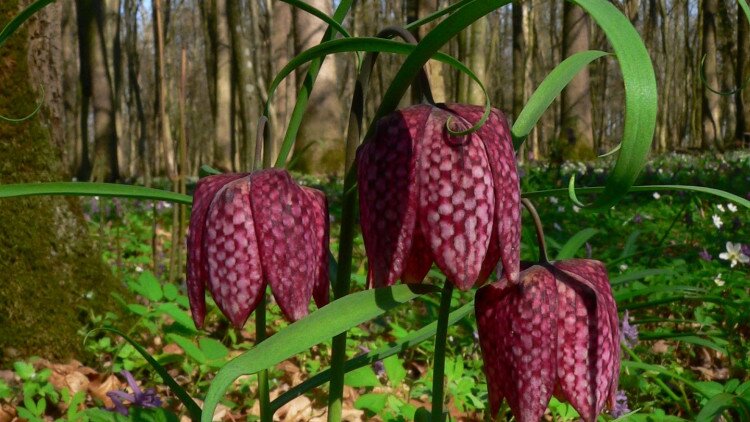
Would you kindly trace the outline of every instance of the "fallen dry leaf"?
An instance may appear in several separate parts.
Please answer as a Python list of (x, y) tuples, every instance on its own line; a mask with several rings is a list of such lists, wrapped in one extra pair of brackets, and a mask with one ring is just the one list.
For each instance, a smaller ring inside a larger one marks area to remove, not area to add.
[(113, 404), (111, 400), (107, 395), (108, 392), (121, 389), (122, 385), (115, 375), (111, 375), (103, 381), (95, 380), (90, 382), (88, 389), (90, 395), (94, 398), (101, 400), (105, 405), (105, 407), (113, 407)]

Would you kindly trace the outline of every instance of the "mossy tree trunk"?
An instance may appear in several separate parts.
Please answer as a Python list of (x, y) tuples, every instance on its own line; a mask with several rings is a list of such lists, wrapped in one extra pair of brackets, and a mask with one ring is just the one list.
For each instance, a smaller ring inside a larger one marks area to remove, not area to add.
[[(88, 234), (78, 200), (73, 198), (32, 197), (0, 200), (0, 308), (0, 367), (15, 360), (32, 355), (60, 360), (73, 356), (81, 358), (82, 338), (77, 332), (84, 326), (88, 308), (100, 313), (113, 307), (109, 291), (122, 289), (104, 265)], [(60, 24), (61, 2), (48, 7), (42, 14), (9, 39), (0, 49), (0, 113), (7, 115), (21, 115), (33, 110), (41, 93), (34, 90), (41, 84), (54, 84), (55, 80), (44, 80), (44, 74), (62, 74), (61, 69), (51, 68), (62, 62), (49, 58), (60, 48), (44, 50), (50, 43), (59, 42), (47, 32)], [(59, 146), (53, 144), (50, 129), (56, 128), (55, 108), (48, 105), (42, 115), (20, 124), (0, 123), (0, 184), (65, 180)], [(3, 0), (0, 4), (0, 25), (15, 16), (27, 2), (16, 0)], [(54, 101), (55, 97), (48, 94), (45, 98)], [(54, 92), (52, 85), (47, 92)]]

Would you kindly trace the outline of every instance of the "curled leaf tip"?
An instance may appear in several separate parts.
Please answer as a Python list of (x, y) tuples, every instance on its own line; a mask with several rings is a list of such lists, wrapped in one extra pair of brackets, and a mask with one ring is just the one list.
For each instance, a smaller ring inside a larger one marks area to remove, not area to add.
[(583, 208), (587, 206), (581, 202), (577, 197), (575, 186), (575, 174), (573, 174), (569, 182), (568, 190), (569, 196), (571, 200), (575, 205), (580, 207)]

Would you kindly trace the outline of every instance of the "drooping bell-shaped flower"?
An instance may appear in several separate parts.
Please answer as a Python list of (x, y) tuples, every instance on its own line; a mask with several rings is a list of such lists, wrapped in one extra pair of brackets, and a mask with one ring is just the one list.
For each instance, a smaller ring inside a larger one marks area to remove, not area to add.
[(369, 283), (375, 287), (393, 285), (399, 277), (406, 282), (418, 282), (423, 279), (434, 261), (454, 285), (465, 290), (487, 279), (500, 260), (506, 277), (515, 281), (519, 270), (520, 224), (519, 183), (510, 132), (505, 115), (493, 108), (487, 121), (479, 130), (467, 135), (452, 135), (448, 128), (454, 131), (467, 129), (480, 119), (484, 111), (482, 107), (466, 105), (417, 105), (391, 113), (378, 121), (375, 135), (358, 152), (358, 174), (362, 230), (369, 263)]
[(535, 265), (521, 272), (518, 284), (509, 283), (505, 280), (482, 287), (476, 293), (476, 313), (480, 343), (488, 385), (491, 411), (496, 414), (503, 400), (507, 400), (516, 420), (523, 422), (538, 422), (543, 415), (552, 395), (571, 404), (586, 422), (594, 422), (606, 403), (613, 409), (618, 384), (620, 360), (619, 322), (615, 303), (604, 264), (593, 260), (568, 260), (547, 264)]
[(197, 326), (202, 326), (206, 311), (204, 290), (207, 286), (218, 306), (236, 327), (241, 327), (261, 300), (268, 283), (284, 315), (291, 320), (297, 320), (307, 315), (311, 295), (319, 307), (328, 303), (328, 214), (326, 197), (321, 191), (297, 185), (285, 170), (269, 169), (249, 174), (231, 174), (210, 176), (200, 180), (195, 191), (188, 238), (187, 287), (193, 318)]

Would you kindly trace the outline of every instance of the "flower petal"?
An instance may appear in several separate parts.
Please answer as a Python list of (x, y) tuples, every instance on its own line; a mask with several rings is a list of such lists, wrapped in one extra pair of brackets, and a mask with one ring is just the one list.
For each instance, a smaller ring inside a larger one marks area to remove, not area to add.
[(277, 303), (286, 317), (294, 322), (308, 314), (308, 307), (314, 286), (320, 282), (321, 273), (327, 266), (327, 253), (322, 264), (324, 234), (327, 215), (322, 214), (323, 208), (292, 180), (291, 176), (284, 170), (270, 169), (253, 174), (250, 190), (251, 201), (260, 252), (264, 278), (270, 285)]
[[(520, 258), (520, 237), (521, 227), (520, 204), (520, 190), (515, 153), (513, 148), (510, 129), (505, 115), (499, 110), (493, 108), (487, 121), (476, 133), (482, 139), (492, 173), (492, 182), (494, 190), (494, 211), (493, 231), (497, 233), (496, 243), (491, 244), (483, 267), (483, 272), (488, 274), (497, 265), (498, 256), (502, 261), (502, 270), (505, 276), (514, 283), (518, 278)], [(483, 107), (470, 105), (450, 105), (450, 110), (454, 111), (472, 123), (480, 119), (484, 111)]]
[(205, 258), (204, 233), (205, 235), (206, 218), (210, 204), (218, 190), (226, 184), (245, 176), (241, 174), (223, 174), (203, 178), (198, 181), (194, 194), (187, 241), (187, 251), (188, 255), (187, 268), (187, 291), (193, 319), (197, 327), (202, 327), (206, 311), (205, 300), (205, 289), (208, 276), (207, 262)]
[(620, 347), (619, 321), (616, 307), (605, 267), (601, 262), (592, 260), (567, 260), (554, 263), (555, 274), (558, 280), (559, 307), (558, 350), (558, 380), (561, 392), (586, 421), (594, 421), (609, 398), (610, 409), (614, 406), (619, 377)]
[(556, 319), (557, 307), (555, 280), (549, 271), (539, 266), (534, 266), (520, 274), (520, 284), (506, 283), (503, 289), (502, 284), (494, 283), (483, 287), (476, 292), (476, 313), (479, 336), (490, 398), (490, 405), (493, 415), (497, 413), (503, 398), (507, 399), (516, 419), (521, 422), (538, 422), (544, 413), (554, 389), (556, 374), (555, 362), (557, 327)]
[(325, 306), (329, 301), (330, 287), (329, 276), (329, 218), (327, 198), (324, 193), (316, 189), (301, 187), (311, 200), (311, 210), (312, 224), (315, 231), (314, 236), (319, 242), (318, 255), (317, 259), (313, 261), (312, 266), (317, 275), (312, 294), (318, 308)]
[(417, 179), (419, 187), (419, 207), (418, 220), (437, 265), (454, 285), (463, 290), (470, 289), (477, 280), (487, 253), (494, 218), (495, 194), (492, 185), (492, 173), (482, 141), (476, 134), (454, 137), (447, 131), (446, 122), (451, 116), (451, 126), (470, 127), (469, 123), (461, 117), (441, 109), (434, 108), (426, 124), (417, 158)]
[(255, 309), (265, 293), (265, 284), (262, 273), (253, 213), (250, 204), (250, 185), (256, 174), (226, 184), (216, 195), (209, 209), (205, 233), (209, 280), (208, 285), (214, 299), (221, 310), (228, 317), (235, 327), (242, 328), (250, 313)]
[(375, 287), (391, 286), (403, 273), (412, 248), (412, 238), (414, 234), (417, 214), (417, 191), (415, 171), (416, 139), (420, 137), (432, 106), (422, 105), (399, 111), (385, 117), (378, 122), (375, 136), (358, 150), (358, 176), (362, 230), (369, 264), (369, 285)]

